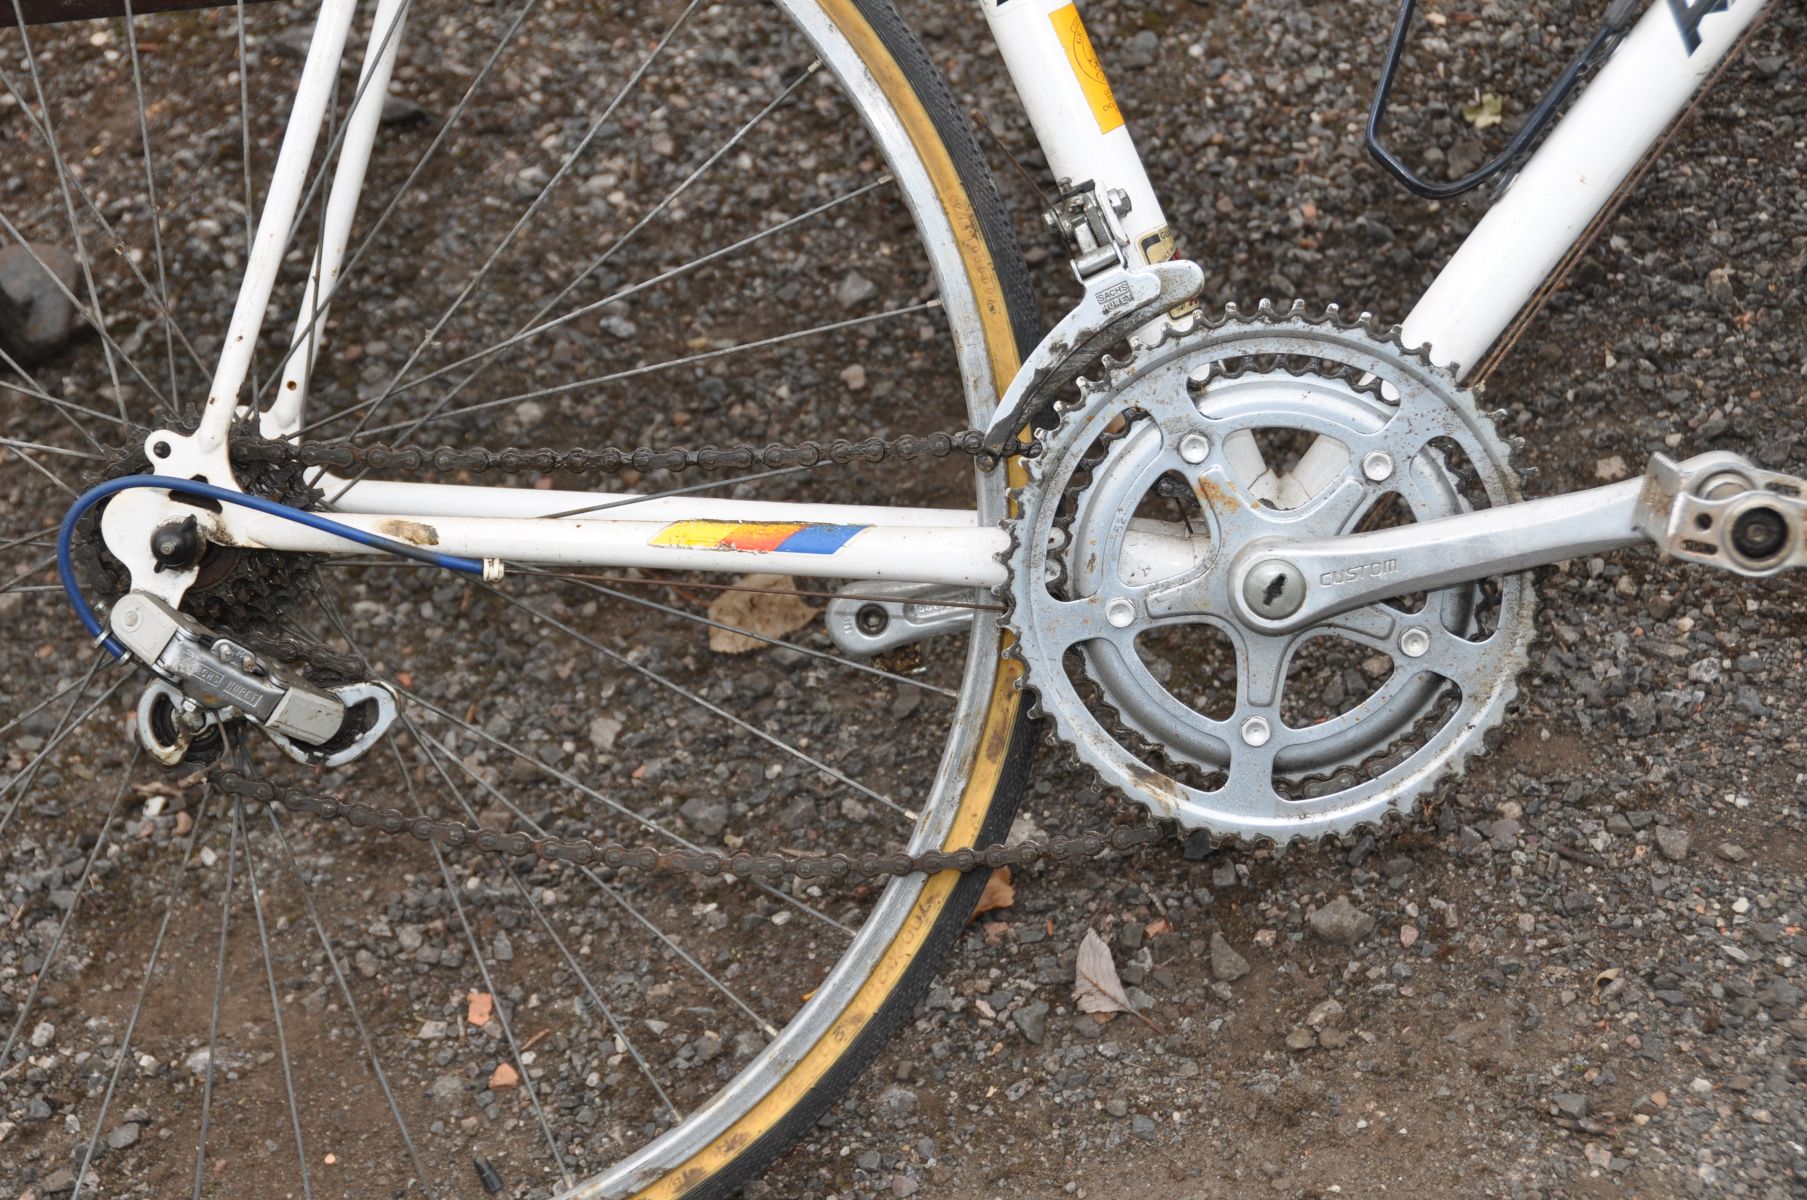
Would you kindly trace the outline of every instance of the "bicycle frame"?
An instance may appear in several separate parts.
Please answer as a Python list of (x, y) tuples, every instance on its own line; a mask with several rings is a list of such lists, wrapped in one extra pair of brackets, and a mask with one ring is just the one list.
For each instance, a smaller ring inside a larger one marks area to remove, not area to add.
[[(323, 479), (344, 523), (455, 554), (541, 564), (775, 573), (985, 587), (1003, 584), (1004, 534), (962, 511), (726, 500), (707, 496), (658, 497), (365, 481), (347, 482)], [(1430, 286), (1403, 323), (1406, 343), (1428, 345), (1438, 361), (1474, 365), (1533, 299), (1554, 269), (1588, 237), (1619, 191), (1771, 0), (1656, 0)], [(1165, 216), (1074, 5), (1066, 0), (983, 0), (984, 13), (1047, 158), (1063, 188), (1089, 181), (1128, 199), (1122, 219), (1132, 266), (1159, 263), (1174, 254)], [(249, 362), (288, 242), (357, 0), (324, 0), (236, 307), (198, 431), (176, 473), (230, 471), (224, 450)], [(408, 0), (380, 0), (329, 197), (322, 244), (306, 288), (278, 401), (261, 417), (266, 435), (289, 438), (301, 431), (309, 368), (316, 359), (400, 40)], [(280, 519), (229, 509), (218, 520), (214, 536), (236, 544), (299, 552), (347, 552), (352, 543)], [(1161, 557), (1161, 538), (1149, 537), (1142, 552)]]

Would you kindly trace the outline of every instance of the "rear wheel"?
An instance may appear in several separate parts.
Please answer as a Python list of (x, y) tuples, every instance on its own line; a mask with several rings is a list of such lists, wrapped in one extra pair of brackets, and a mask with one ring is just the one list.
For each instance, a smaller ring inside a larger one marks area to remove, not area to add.
[[(984, 879), (947, 873), (870, 890), (694, 882), (512, 864), (308, 824), (163, 777), (130, 751), (125, 715), (143, 680), (94, 660), (49, 582), (43, 534), (84, 480), (130, 469), (113, 456), (147, 425), (190, 418), (214, 358), (310, 18), (301, 8), (260, 7), (11, 31), (0, 44), (12, 122), (0, 196), (20, 312), (0, 306), (7, 403), (8, 647), (0, 689), (0, 843), (18, 916), (0, 936), (0, 1109), (52, 1113), (15, 1133), (0, 1183), (23, 1190), (65, 1169), (114, 1191), (463, 1195), (475, 1158), (513, 1190), (585, 1197), (729, 1195), (804, 1130), (878, 1052), (962, 929)], [(307, 440), (572, 445), (794, 440), (981, 425), (1037, 330), (1025, 270), (973, 137), (927, 57), (886, 0), (644, 4), (604, 19), (521, 6), (411, 6), (392, 105), (311, 389)], [(364, 658), (401, 690), (407, 717), (386, 748), (321, 781), (336, 792), (492, 824), (624, 840), (832, 850), (979, 845), (1006, 835), (1030, 745), (992, 611), (909, 667), (844, 661), (809, 613), (817, 599), (721, 607), (708, 579), (524, 573), (498, 591), (381, 561), (316, 563), (301, 579), (235, 562), (191, 601), (233, 632), (297, 633)], [(725, 481), (734, 496), (975, 506), (983, 522), (1002, 517), (1005, 479), (949, 462)], [(281, 381), (294, 312), (272, 309), (245, 394), (262, 408)], [(277, 296), (298, 296), (306, 251), (291, 252)], [(333, 130), (357, 101), (356, 70), (341, 78)], [(694, 483), (655, 474), (625, 482), (646, 494)], [(300, 246), (321, 222), (319, 193), (304, 203)], [(715, 641), (726, 625), (786, 643)]]

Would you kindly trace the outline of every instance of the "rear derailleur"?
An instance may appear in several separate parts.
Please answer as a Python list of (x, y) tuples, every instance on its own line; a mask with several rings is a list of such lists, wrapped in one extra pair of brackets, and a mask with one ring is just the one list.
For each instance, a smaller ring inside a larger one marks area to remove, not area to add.
[(211, 762), (224, 750), (227, 726), (238, 723), (256, 726), (298, 763), (335, 767), (362, 756), (382, 737), (397, 716), (395, 691), (381, 681), (362, 681), (331, 688), (321, 687), (218, 633), (146, 592), (132, 591), (115, 603), (108, 618), (111, 634), (158, 677), (142, 693), (137, 708), (137, 732), (144, 749), (165, 766)]

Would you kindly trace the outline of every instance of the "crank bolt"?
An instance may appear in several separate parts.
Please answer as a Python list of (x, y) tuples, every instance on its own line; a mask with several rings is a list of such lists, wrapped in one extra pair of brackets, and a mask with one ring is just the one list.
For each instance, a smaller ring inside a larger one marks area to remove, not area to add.
[(1401, 635), (1399, 643), (1401, 653), (1410, 658), (1419, 658), (1426, 654), (1430, 646), (1430, 636), (1424, 629), (1413, 628), (1407, 630)]
[(1393, 457), (1388, 452), (1376, 450), (1369, 453), (1362, 460), (1362, 470), (1365, 477), (1372, 482), (1379, 483), (1387, 480), (1394, 474), (1395, 464)]
[(1754, 563), (1765, 562), (1781, 552), (1788, 539), (1787, 523), (1780, 512), (1768, 505), (1746, 509), (1734, 519), (1730, 536), (1733, 549), (1746, 559)]
[(889, 624), (889, 613), (882, 607), (875, 604), (869, 604), (861, 607), (856, 613), (855, 622), (860, 632), (869, 636), (877, 636), (884, 633)]
[(1132, 624), (1136, 615), (1134, 603), (1126, 598), (1119, 597), (1110, 601), (1105, 608), (1106, 620), (1115, 628), (1125, 628)]
[(1195, 465), (1202, 462), (1208, 456), (1210, 449), (1210, 441), (1203, 435), (1194, 433), (1185, 435), (1179, 442), (1179, 454), (1186, 463)]
[(1265, 718), (1258, 716), (1251, 716), (1244, 721), (1241, 727), (1241, 735), (1245, 743), (1253, 748), (1265, 745), (1271, 738), (1271, 727)]
[(1298, 611), (1305, 599), (1305, 582), (1297, 567), (1281, 559), (1269, 559), (1258, 563), (1248, 571), (1243, 584), (1243, 597), (1250, 610), (1260, 617), (1272, 620), (1283, 619)]

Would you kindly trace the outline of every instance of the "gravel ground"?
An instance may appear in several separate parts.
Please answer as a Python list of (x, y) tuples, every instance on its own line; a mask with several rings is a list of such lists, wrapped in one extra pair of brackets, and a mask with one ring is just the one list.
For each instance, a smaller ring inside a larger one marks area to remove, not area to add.
[[(1405, 833), (1286, 853), (1175, 843), (1130, 858), (1020, 874), (1014, 904), (976, 920), (925, 1005), (844, 1102), (750, 1194), (756, 1197), (1277, 1196), (1798, 1196), (1807, 1193), (1807, 944), (1807, 750), (1800, 741), (1807, 594), (1795, 579), (1753, 585), (1629, 555), (1547, 571), (1530, 691), (1498, 748)], [(759, 1048), (761, 1033), (582, 884), (297, 829), (298, 870), (264, 829), (240, 851), (190, 788), (136, 781), (110, 842), (93, 839), (127, 756), (121, 707), (120, 718), (20, 789), (31, 801), (0, 846), (0, 1033), (9, 1028), (69, 909), (81, 911), (11, 1064), (0, 1064), (0, 1194), (62, 1196), (91, 1136), (106, 1195), (189, 1192), (216, 977), (224, 999), (206, 1176), (221, 1194), (297, 1195), (284, 1061), (307, 1101), (303, 1150), (316, 1195), (397, 1195), (408, 1176), (358, 1025), (371, 1029), (439, 1195), (480, 1195), (470, 1155), (494, 1162), (512, 1195), (545, 1194), (537, 1101), (577, 1168), (606, 1162), (661, 1120), (657, 1103), (596, 1011), (606, 1001), (682, 1098), (701, 1095)], [(1804, 10), (1785, 3), (1486, 389), (1527, 444), (1535, 494), (1635, 473), (1653, 450), (1735, 449), (1779, 470), (1807, 471), (1798, 410), (1807, 386)], [(1400, 317), (1486, 202), (1416, 202), (1366, 161), (1357, 132), (1390, 18), (1386, 4), (1094, 3), (1087, 16), (1186, 252), (1206, 265), (1214, 302), (1300, 297)], [(333, 591), (376, 665), (463, 720), (425, 726), (510, 803), (457, 776), (471, 807), (501, 825), (525, 812), (558, 828), (626, 832), (578, 811), (570, 788), (484, 736), (638, 803), (698, 840), (841, 847), (858, 831), (886, 843), (868, 803), (726, 731), (695, 728), (684, 702), (618, 663), (602, 671), (522, 616), (457, 586), (358, 576)], [(695, 406), (638, 405), (596, 388), (451, 422), (446, 435), (484, 441), (717, 441), (938, 427), (957, 417), (903, 405), (948, 376), (926, 319), (902, 329), (691, 369)], [(823, 321), (925, 293), (901, 213), (859, 200), (726, 295), (702, 278), (639, 297), (510, 364), (486, 397), (760, 336), (772, 312)], [(697, 631), (549, 585), (534, 602), (588, 638), (798, 739), (834, 747), (848, 773), (907, 799), (934, 751), (932, 693), (846, 677), (792, 650), (758, 652), (721, 678)], [(1397, 136), (1435, 170), (1462, 171), (1505, 131), (1569, 50), (1592, 13), (1426, 4), (1440, 18), (1408, 63)], [(633, 40), (573, 19), (503, 66), (499, 101), (451, 149), (472, 194), (528, 199), (580, 137), (595, 93), (555, 82), (636, 53)], [(564, 215), (619, 229), (633, 183), (790, 80), (800, 49), (774, 31), (751, 53), (704, 41), (653, 86), (661, 104), (626, 116)], [(224, 311), (242, 223), (234, 85), (197, 81), (159, 119), (173, 156), (181, 312)], [(794, 899), (856, 922), (868, 897), (763, 895), (649, 886), (633, 898), (750, 995), (794, 990), (796, 965), (831, 943)], [(787, 162), (766, 179), (768, 145), (751, 143), (726, 177), (710, 177), (588, 284), (590, 297), (735, 232), (737, 211), (799, 212), (865, 179), (869, 160)], [(910, 16), (959, 93), (998, 134), (992, 153), (1052, 318), (1072, 292), (1035, 223), (1035, 198), (1004, 155), (1039, 166), (975, 16), (963, 8), (915, 3)], [(321, 391), (334, 404), (373, 394), (405, 363), (413, 341), (365, 329), (418, 329), (447, 282), (399, 274), (336, 319), (345, 346)], [(59, 600), (6, 594), (6, 719), (84, 672)], [(455, 357), (583, 263), (572, 243), (531, 232), (488, 302), (449, 324), (440, 348)], [(429, 43), (400, 72), (397, 135), (423, 146), (479, 62), (444, 28), (422, 21)], [(475, 262), (515, 210), (422, 200), (398, 210), (401, 244), (424, 262)], [(76, 119), (100, 207), (131, 245), (148, 241), (129, 175), (130, 101)], [(1049, 749), (1025, 805), (1029, 824), (1052, 833), (1097, 826), (1110, 810), (1086, 777)], [(1073, 1011), (1073, 957), (1087, 929), (1104, 936), (1144, 1018), (1099, 1021)], [(231, 25), (178, 17), (148, 59), (167, 88), (189, 53), (231, 38)], [(104, 360), (92, 337), (36, 370), (63, 395), (103, 395)], [(811, 92), (779, 114), (777, 146), (836, 129), (833, 101)], [(4, 476), (6, 530), (37, 529), (45, 485), (17, 469)], [(12, 774), (54, 735), (62, 701), (2, 732)], [(152, 945), (166, 945), (105, 1121), (97, 1120)], [(297, 13), (271, 9), (252, 66), (293, 68)], [(884, 482), (898, 500), (957, 502), (961, 478), (954, 469)], [(116, 49), (69, 39), (50, 50), (120, 92)], [(7, 403), (8, 433), (80, 445), (40, 409)], [(1503, 94), (1507, 125), (1477, 138), (1458, 110), (1484, 90)], [(51, 197), (41, 162), (0, 166), (0, 195)], [(235, 870), (234, 939), (218, 973), (218, 894)], [(403, 774), (377, 764), (348, 776), (404, 800)], [(450, 613), (479, 635), (444, 645), (422, 631)], [(157, 325), (114, 331), (160, 366)], [(410, 744), (407, 782), (437, 789), (437, 768)], [(951, 684), (957, 665), (930, 654), (919, 682)], [(529, 1089), (498, 1075), (527, 1041)], [(160, 894), (193, 845), (168, 926)], [(379, 187), (399, 183), (409, 158), (378, 161)], [(470, 1021), (469, 992), (494, 995), (495, 1015)], [(11, 105), (0, 132), (25, 140)]]

